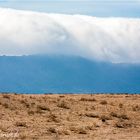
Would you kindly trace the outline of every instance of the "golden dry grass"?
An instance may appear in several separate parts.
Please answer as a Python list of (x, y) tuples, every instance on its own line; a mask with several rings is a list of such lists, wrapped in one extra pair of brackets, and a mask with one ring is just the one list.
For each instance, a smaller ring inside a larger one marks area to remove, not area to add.
[[(67, 95), (66, 94), (60, 95), (57, 94), (53, 95), (49, 94), (43, 95), (28, 95), (6, 94), (0, 94), (0, 139), (13, 139), (24, 140), (62, 140), (140, 140), (140, 95), (114, 95), (108, 94), (84, 95), (75, 95), (77, 94)], [(6, 138), (3, 134), (7, 134), (16, 132), (18, 133), (17, 137), (9, 138), (11, 137)]]

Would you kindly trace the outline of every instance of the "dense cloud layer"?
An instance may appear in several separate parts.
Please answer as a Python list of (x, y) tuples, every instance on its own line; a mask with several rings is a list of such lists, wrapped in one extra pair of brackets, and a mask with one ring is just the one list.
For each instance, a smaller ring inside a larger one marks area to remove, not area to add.
[(48, 14), (33, 12), (25, 11), (21, 11), (9, 9), (5, 9), (1, 8), (0, 11), (0, 55), (25, 55), (45, 53), (50, 54), (60, 54), (73, 55), (85, 57), (91, 59), (102, 61), (106, 61), (115, 63), (122, 62), (130, 62), (128, 63), (136, 62), (140, 62), (140, 19), (114, 18), (99, 18), (87, 16), (79, 15)]

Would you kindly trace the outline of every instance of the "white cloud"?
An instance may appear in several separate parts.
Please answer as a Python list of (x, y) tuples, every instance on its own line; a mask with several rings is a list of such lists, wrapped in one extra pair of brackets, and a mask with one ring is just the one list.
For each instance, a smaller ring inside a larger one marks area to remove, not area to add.
[(105, 61), (114, 62), (112, 63), (121, 62), (127, 62), (131, 63), (136, 62), (140, 62), (140, 19), (116, 18), (99, 18), (81, 15), (70, 15), (54, 14), (36, 13), (38, 12), (21, 11), (9, 9), (5, 9), (1, 8), (0, 11), (0, 55), (26, 55), (31, 54), (46, 53), (51, 54), (51, 53), (81, 56), (91, 59)]

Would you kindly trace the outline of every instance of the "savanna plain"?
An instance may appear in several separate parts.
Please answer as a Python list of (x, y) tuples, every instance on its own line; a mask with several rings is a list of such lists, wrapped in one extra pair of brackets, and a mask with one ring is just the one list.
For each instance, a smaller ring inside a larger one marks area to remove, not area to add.
[(140, 140), (140, 94), (39, 94), (41, 95), (31, 94), (1, 93), (0, 96), (0, 140), (63, 140)]

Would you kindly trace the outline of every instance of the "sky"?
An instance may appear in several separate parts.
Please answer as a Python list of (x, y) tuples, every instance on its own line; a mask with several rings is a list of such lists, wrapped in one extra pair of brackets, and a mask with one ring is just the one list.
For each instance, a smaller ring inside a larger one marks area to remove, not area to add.
[(140, 17), (140, 0), (0, 0), (0, 7), (5, 7), (18, 9), (27, 10), (31, 10), (44, 12), (51, 13), (55, 13), (74, 14), (81, 14), (94, 16), (101, 17)]

